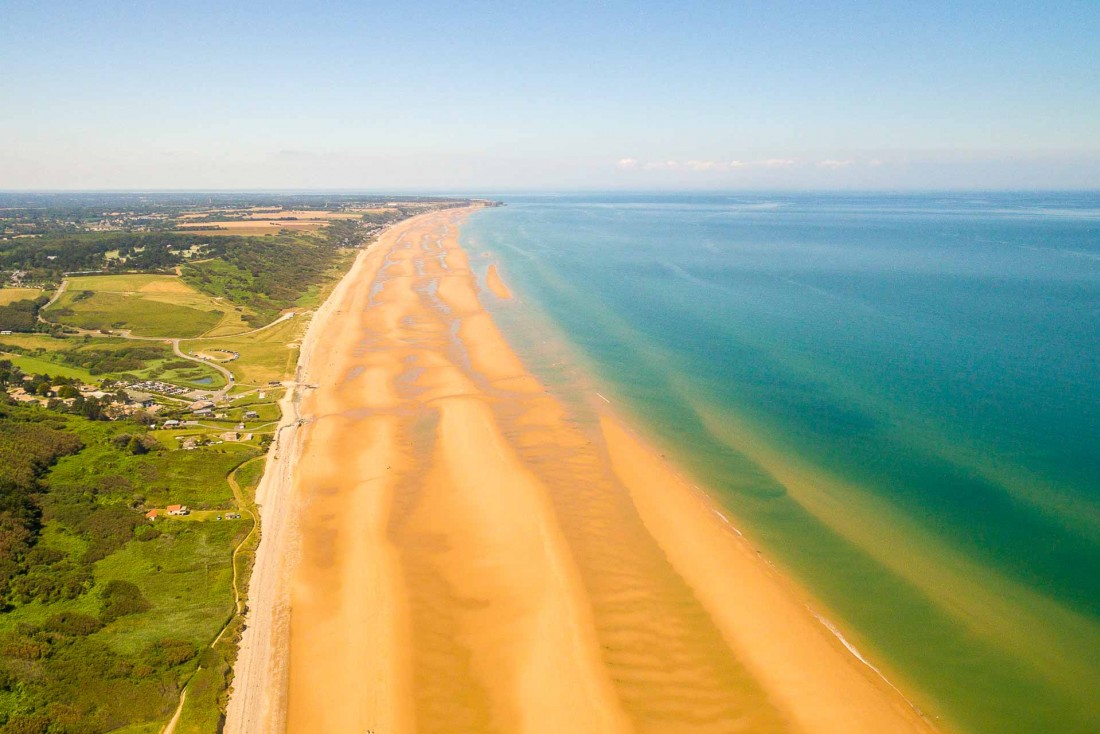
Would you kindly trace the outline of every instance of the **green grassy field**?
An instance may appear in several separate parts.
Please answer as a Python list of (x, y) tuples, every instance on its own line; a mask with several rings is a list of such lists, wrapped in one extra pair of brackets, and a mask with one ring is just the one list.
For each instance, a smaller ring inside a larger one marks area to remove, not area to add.
[(129, 580), (138, 586), (152, 606), (147, 612), (120, 618), (96, 634), (104, 637), (115, 649), (125, 653), (136, 653), (167, 634), (194, 642), (199, 647), (209, 645), (233, 612), (231, 551), (248, 530), (248, 524), (227, 522), (180, 523), (158, 520), (159, 537), (147, 542), (131, 542), (120, 551), (99, 562), (96, 567), (97, 582), (115, 578)]
[[(104, 475), (124, 477), (132, 488), (130, 499), (138, 499), (148, 507), (163, 507), (169, 504), (185, 504), (197, 509), (226, 509), (232, 507), (232, 494), (224, 478), (234, 467), (257, 453), (255, 448), (247, 445), (227, 443), (191, 451), (175, 450), (158, 451), (142, 455), (120, 453), (108, 445), (98, 442), (87, 446), (80, 454), (60, 460), (50, 474), (50, 482), (79, 485), (86, 484), (90, 477)], [(158, 436), (158, 441), (167, 448), (179, 444), (173, 440), (161, 441)]]
[[(38, 415), (80, 437), (81, 451), (61, 458), (41, 479), (44, 490), (43, 526), (33, 550), (38, 563), (52, 564), (49, 574), (32, 564), (29, 575), (39, 586), (82, 567), (91, 571), (75, 595), (14, 592), (5, 598), (0, 627), (0, 731), (47, 731), (42, 722), (53, 721), (48, 732), (158, 731), (176, 708), (181, 686), (191, 680), (195, 686), (194, 704), (188, 703), (187, 731), (216, 734), (235, 635), (214, 651), (208, 646), (234, 616), (233, 551), (253, 527), (249, 516), (236, 521), (145, 521), (143, 509), (176, 502), (219, 510), (238, 508), (226, 476), (241, 464), (262, 454), (256, 446), (223, 444), (186, 451), (169, 449), (135, 454), (119, 436), (141, 428), (124, 422), (94, 422), (30, 408), (7, 408), (34, 426)], [(115, 584), (124, 584), (141, 601), (138, 607), (108, 617), (104, 593)], [(53, 632), (69, 617), (86, 626), (79, 632)], [(83, 722), (77, 730), (65, 722)]]
[(43, 374), (55, 377), (75, 378), (87, 383), (93, 383), (97, 380), (87, 370), (55, 363), (44, 359), (16, 354), (0, 352), (0, 358), (9, 360), (26, 374)]
[(27, 333), (17, 333), (0, 337), (0, 343), (13, 345), (24, 349), (35, 350), (42, 350), (48, 352), (54, 352), (72, 348), (74, 341), (68, 337), (57, 337), (45, 334)]
[(91, 384), (105, 378), (155, 379), (184, 386), (205, 389), (218, 389), (226, 383), (222, 374), (204, 363), (184, 360), (175, 355), (167, 342), (130, 340), (121, 338), (80, 336), (58, 338), (35, 334), (15, 334), (0, 337), (0, 352), (6, 352), (5, 345), (28, 353), (13, 353), (6, 357), (29, 373), (78, 378)]
[[(147, 611), (121, 617), (84, 639), (86, 645), (102, 645), (123, 659), (142, 660), (153, 645), (163, 639), (183, 640), (200, 651), (207, 647), (234, 613), (231, 553), (252, 525), (248, 522), (159, 523), (159, 535), (151, 541), (134, 540), (95, 565), (94, 575), (97, 588), (113, 579), (133, 583), (150, 605)], [(114, 679), (98, 676), (94, 666), (89, 663), (87, 673), (74, 675), (74, 683), (64, 687), (68, 702), (82, 710), (95, 709), (103, 699), (111, 700), (112, 720), (148, 723), (127, 725), (118, 731), (159, 731), (175, 709), (180, 689), (160, 683), (154, 686), (130, 678)], [(50, 604), (35, 603), (19, 607), (0, 618), (0, 632), (33, 625), (40, 625), (61, 612), (75, 612), (93, 617), (99, 614), (100, 605), (94, 590), (75, 600)], [(197, 708), (204, 714), (193, 718), (208, 725), (193, 731), (215, 734), (220, 711), (212, 700)], [(42, 544), (51, 549), (74, 547), (54, 523)], [(198, 660), (183, 664), (173, 677), (188, 678), (202, 659), (200, 652)]]
[(251, 328), (242, 319), (242, 310), (223, 300), (201, 293), (176, 276), (166, 275), (113, 275), (69, 278), (67, 289), (57, 302), (44, 312), (44, 317), (62, 324), (90, 330), (129, 330), (136, 336), (195, 338), (214, 330), (224, 333), (242, 332)]
[(239, 352), (240, 359), (222, 364), (233, 373), (240, 385), (264, 385), (270, 381), (280, 381), (293, 377), (298, 357), (297, 344), (305, 330), (308, 317), (296, 316), (264, 330), (238, 338), (210, 340), (192, 340), (181, 342), (180, 349), (187, 351), (201, 351), (209, 349), (229, 349)]
[(236, 479), (242, 490), (246, 492), (250, 502), (254, 497), (254, 493), (264, 473), (265, 466), (264, 461), (260, 459), (256, 459), (241, 466), (236, 475)]
[(0, 307), (17, 301), (26, 300), (33, 300), (44, 294), (44, 291), (37, 288), (0, 288)]
[[(225, 384), (221, 375), (206, 364), (186, 362), (173, 354), (168, 338), (180, 338), (183, 353), (228, 349), (241, 356), (221, 364), (235, 375), (237, 401), (219, 409), (228, 418), (185, 428), (149, 432), (157, 442), (149, 453), (134, 452), (123, 433), (145, 431), (132, 423), (94, 423), (74, 416), (62, 419), (84, 444), (78, 453), (61, 458), (43, 477), (42, 522), (34, 552), (54, 565), (30, 568), (38, 584), (90, 569), (78, 594), (19, 595), (16, 588), (0, 618), (0, 732), (31, 730), (50, 716), (49, 734), (70, 732), (61, 719), (80, 721), (78, 732), (159, 733), (188, 690), (176, 734), (216, 734), (220, 727), (244, 618), (235, 615), (237, 594), (245, 594), (260, 533), (254, 531), (254, 494), (265, 467), (264, 453), (284, 390), (267, 384), (293, 377), (308, 316), (297, 315), (256, 333), (243, 334), (287, 307), (312, 308), (322, 302), (355, 253), (325, 254), (293, 247), (276, 248), (264, 256), (303, 257), (302, 289), (260, 268), (261, 276), (244, 277), (252, 250), (243, 251), (233, 267), (213, 260), (193, 282), (218, 295), (203, 293), (177, 276), (129, 275), (72, 278), (58, 302), (43, 314), (50, 321), (92, 330), (121, 330), (166, 340), (133, 340), (116, 337), (19, 334), (0, 337), (0, 352), (15, 350), (13, 360), (27, 372), (76, 377), (90, 383), (106, 377), (146, 378), (215, 390)], [(137, 606), (120, 616), (110, 615), (106, 589), (128, 588)], [(95, 626), (77, 636), (58, 636), (51, 632), (66, 613)], [(144, 520), (145, 510), (183, 503), (195, 511), (190, 517)], [(234, 432), (239, 421), (255, 436), (249, 442), (221, 441), (222, 432)], [(183, 450), (183, 438), (219, 442)], [(243, 517), (232, 521), (213, 519), (239, 507)], [(4, 688), (7, 670), (17, 671), (18, 684)], [(38, 654), (44, 656), (31, 663), (10, 655)], [(254, 409), (259, 417), (245, 420), (243, 414)], [(264, 313), (245, 305), (255, 300)]]

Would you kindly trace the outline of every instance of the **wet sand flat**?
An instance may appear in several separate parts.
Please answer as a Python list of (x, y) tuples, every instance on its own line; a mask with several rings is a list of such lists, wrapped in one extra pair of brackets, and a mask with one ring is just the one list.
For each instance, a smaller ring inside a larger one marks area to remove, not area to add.
[[(928, 731), (932, 729), (893, 687), (852, 654), (815, 616), (801, 592), (769, 566), (664, 459), (609, 413), (598, 424), (577, 419), (528, 372), (481, 305), (482, 288), (458, 242), (458, 229), (467, 209), (424, 215), (392, 228), (358, 261), (347, 285), (336, 291), (306, 370), (315, 388), (303, 400), (302, 448), (292, 485), (299, 519), (298, 555), (289, 577), (289, 670), (284, 729), (291, 732), (859, 732)], [(501, 299), (512, 295), (494, 267), (485, 287)]]

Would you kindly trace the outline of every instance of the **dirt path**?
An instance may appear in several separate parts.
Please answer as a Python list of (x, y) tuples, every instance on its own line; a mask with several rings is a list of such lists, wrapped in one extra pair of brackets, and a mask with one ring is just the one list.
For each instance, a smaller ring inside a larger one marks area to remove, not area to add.
[[(234, 600), (236, 612), (225, 624), (210, 644), (211, 648), (215, 647), (232, 624), (244, 611), (244, 595), (238, 585), (237, 559), (242, 549), (249, 540), (259, 529), (259, 519), (251, 509), (242, 489), (236, 479), (236, 473), (249, 464), (266, 458), (266, 454), (242, 462), (227, 475), (226, 479), (233, 493), (238, 512), (249, 516), (253, 522), (252, 528), (236, 546), (231, 556), (231, 563), (233, 571), (233, 580)], [(160, 734), (173, 734), (181, 717), (190, 678), (181, 691), (180, 700), (174, 715)], [(195, 674), (202, 669), (197, 667)]]
[(185, 686), (181, 694), (178, 706), (171, 720), (170, 720), (160, 734), (174, 734), (176, 728), (181, 717), (182, 712), (186, 697), (187, 691)]
[[(235, 548), (232, 556), (233, 578), (233, 585), (237, 615), (244, 612), (244, 594), (238, 586), (238, 579), (237, 558), (244, 546), (257, 531), (259, 527), (259, 519), (251, 508), (251, 504), (247, 501), (239, 484), (236, 479), (236, 475), (242, 468), (265, 458), (265, 456), (259, 456), (244, 462), (237, 467), (227, 476), (227, 480), (233, 492), (240, 513), (248, 515), (253, 522), (253, 526), (249, 532)], [(215, 641), (221, 637), (221, 633)]]

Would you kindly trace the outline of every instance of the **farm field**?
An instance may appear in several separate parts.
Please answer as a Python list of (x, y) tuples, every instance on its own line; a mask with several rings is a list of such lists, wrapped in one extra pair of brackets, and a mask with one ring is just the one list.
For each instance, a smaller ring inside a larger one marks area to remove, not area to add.
[(44, 317), (63, 324), (91, 330), (128, 330), (136, 336), (163, 337), (197, 337), (215, 329), (222, 331), (238, 330), (243, 332), (250, 328), (242, 319), (242, 312), (232, 304), (201, 293), (174, 275), (109, 275), (71, 278), (65, 291), (55, 304), (44, 311)]
[(0, 349), (3, 349), (2, 344), (6, 344), (23, 349), (41, 350), (45, 352), (55, 352), (73, 348), (75, 341), (70, 337), (55, 337), (41, 333), (5, 333), (0, 339)]
[(270, 208), (261, 207), (249, 209), (218, 209), (196, 212), (185, 213), (178, 216), (178, 220), (185, 221), (203, 218), (218, 217), (224, 217), (226, 221), (238, 221), (243, 218), (254, 220), (276, 220), (290, 218), (301, 220), (328, 220), (339, 219), (356, 220), (361, 218), (364, 212), (380, 212), (386, 209), (357, 209), (345, 211), (334, 211)]
[(37, 333), (16, 333), (0, 337), (0, 344), (13, 345), (23, 349), (40, 350), (47, 352), (54, 352), (72, 348), (75, 342), (70, 337), (61, 337)]
[(315, 231), (327, 226), (327, 222), (320, 220), (315, 221), (287, 220), (254, 220), (250, 219), (208, 222), (181, 225), (174, 231), (182, 233), (200, 233), (214, 236), (243, 235), (253, 236), (258, 235), (275, 235), (284, 230), (295, 232), (302, 232)]
[(26, 300), (33, 300), (44, 294), (43, 290), (36, 288), (0, 288), (0, 306), (4, 306), (17, 301)]
[(361, 218), (361, 214), (351, 211), (294, 210), (281, 210), (277, 211), (266, 210), (262, 211), (254, 211), (247, 216), (251, 219), (282, 219), (293, 217), (299, 220), (336, 220), (341, 219), (356, 220)]

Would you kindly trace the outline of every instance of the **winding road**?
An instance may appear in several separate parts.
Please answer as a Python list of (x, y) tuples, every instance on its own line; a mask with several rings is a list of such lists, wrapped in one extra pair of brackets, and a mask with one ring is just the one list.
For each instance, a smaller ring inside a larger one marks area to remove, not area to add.
[(231, 371), (214, 361), (190, 355), (181, 350), (180, 345), (181, 341), (234, 339), (249, 336), (271, 328), (294, 317), (309, 314), (310, 311), (284, 313), (272, 321), (259, 327), (243, 332), (213, 336), (203, 336), (188, 338), (171, 338), (134, 335), (131, 330), (126, 329), (107, 332), (82, 328), (51, 321), (42, 314), (55, 303), (67, 289), (70, 281), (64, 279), (48, 302), (39, 310), (38, 317), (39, 322), (72, 330), (76, 335), (103, 338), (113, 337), (134, 340), (167, 343), (171, 344), (174, 353), (177, 357), (211, 367), (220, 373), (227, 383), (209, 397), (216, 402), (225, 399), (229, 392), (235, 385), (235, 377)]

